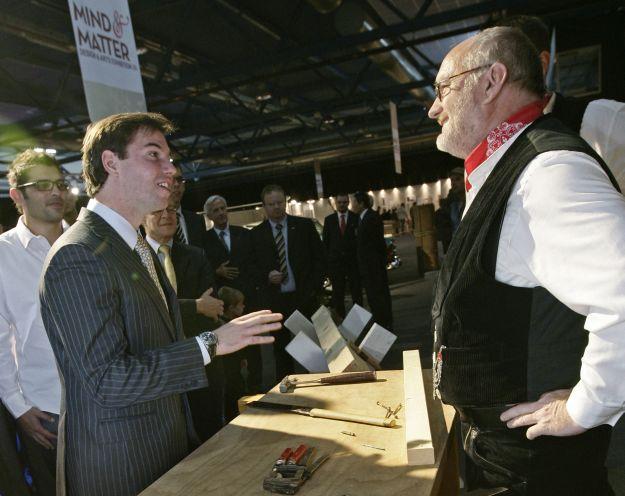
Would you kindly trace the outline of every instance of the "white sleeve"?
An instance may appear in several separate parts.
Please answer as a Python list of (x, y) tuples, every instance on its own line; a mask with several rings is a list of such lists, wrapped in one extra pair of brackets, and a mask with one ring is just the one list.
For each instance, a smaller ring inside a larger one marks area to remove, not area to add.
[(571, 309), (586, 316), (585, 327), (589, 334), (589, 341), (582, 359), (579, 383), (575, 386), (567, 403), (567, 410), (575, 422), (587, 428), (606, 423), (614, 424), (622, 412), (625, 400), (625, 200), (611, 185), (606, 175), (595, 160), (585, 154), (576, 152), (550, 152), (539, 155), (525, 170), (531, 170), (521, 188), (523, 207), (522, 212), (531, 242), (528, 259), (529, 269), (540, 284)]
[(590, 102), (585, 111), (581, 125), (580, 134), (603, 159), (609, 167), (616, 179), (622, 191), (625, 191), (625, 103), (612, 100), (601, 99)]
[(17, 418), (29, 410), (32, 406), (27, 403), (23, 395), (19, 385), (16, 362), (13, 352), (15, 342), (14, 329), (5, 316), (0, 313), (0, 397), (5, 405), (13, 416)]

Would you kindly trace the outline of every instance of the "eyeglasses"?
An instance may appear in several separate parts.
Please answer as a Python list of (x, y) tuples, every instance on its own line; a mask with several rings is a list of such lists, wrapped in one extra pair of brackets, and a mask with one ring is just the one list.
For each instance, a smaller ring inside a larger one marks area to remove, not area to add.
[(154, 210), (153, 214), (159, 216), (159, 217), (166, 213), (172, 214), (175, 215), (177, 214), (177, 209), (169, 207), (161, 210), (155, 211)]
[(69, 189), (69, 183), (63, 179), (54, 181), (52, 180), (40, 180), (22, 184), (16, 187), (20, 189), (25, 188), (30, 186), (34, 186), (37, 191), (51, 191), (55, 185), (60, 191), (65, 191)]
[(435, 82), (433, 86), (439, 101), (442, 101), (444, 97), (448, 94), (451, 89), (450, 81), (455, 78), (472, 72), (490, 67), (491, 64), (488, 64), (467, 70), (451, 76), (439, 82)]

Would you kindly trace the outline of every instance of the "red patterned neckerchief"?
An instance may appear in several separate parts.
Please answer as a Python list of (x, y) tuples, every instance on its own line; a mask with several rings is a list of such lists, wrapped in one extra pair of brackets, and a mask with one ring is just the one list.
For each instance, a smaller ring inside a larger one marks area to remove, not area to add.
[(467, 192), (472, 188), (468, 178), (470, 174), (500, 147), (525, 126), (529, 124), (542, 115), (544, 108), (549, 101), (548, 98), (533, 102), (523, 107), (488, 133), (487, 137), (474, 148), (464, 162), (466, 174), (465, 187)]

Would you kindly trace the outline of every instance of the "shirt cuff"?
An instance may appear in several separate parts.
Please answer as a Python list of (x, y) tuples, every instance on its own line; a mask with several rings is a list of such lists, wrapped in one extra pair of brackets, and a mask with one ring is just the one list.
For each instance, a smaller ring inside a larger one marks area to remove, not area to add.
[(623, 407), (615, 406), (606, 406), (594, 400), (584, 384), (580, 382), (573, 389), (566, 404), (567, 410), (570, 416), (576, 424), (587, 429), (603, 424), (608, 424), (614, 426), (623, 413)]
[(21, 416), (33, 407), (27, 403), (21, 393), (17, 392), (7, 397), (2, 398), (2, 401), (15, 419), (19, 418)]
[(203, 358), (204, 364), (205, 366), (211, 363), (211, 359), (207, 349), (202, 340), (199, 336), (194, 337), (197, 341), (199, 345)]

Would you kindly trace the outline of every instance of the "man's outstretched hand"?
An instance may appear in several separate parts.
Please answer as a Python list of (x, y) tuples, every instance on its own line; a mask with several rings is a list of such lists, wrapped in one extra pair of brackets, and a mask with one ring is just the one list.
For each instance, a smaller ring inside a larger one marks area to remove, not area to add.
[(506, 423), (508, 428), (514, 428), (526, 426), (531, 426), (526, 433), (527, 438), (531, 440), (543, 435), (558, 436), (562, 437), (580, 434), (587, 430), (574, 422), (567, 412), (566, 403), (571, 392), (570, 388), (565, 390), (557, 390), (545, 393), (537, 401), (518, 404), (503, 412), (500, 417), (502, 421)]
[(235, 352), (249, 345), (268, 344), (274, 341), (274, 336), (263, 336), (262, 334), (278, 330), (282, 327), (281, 322), (283, 315), (278, 313), (273, 313), (269, 310), (261, 310), (237, 318), (213, 331), (218, 336), (218, 343), (216, 351), (217, 356)]

